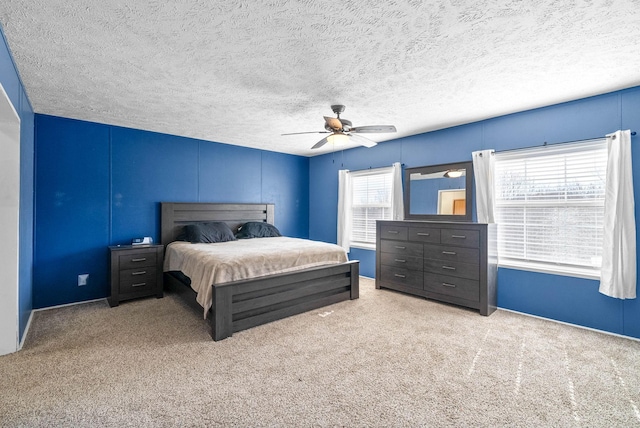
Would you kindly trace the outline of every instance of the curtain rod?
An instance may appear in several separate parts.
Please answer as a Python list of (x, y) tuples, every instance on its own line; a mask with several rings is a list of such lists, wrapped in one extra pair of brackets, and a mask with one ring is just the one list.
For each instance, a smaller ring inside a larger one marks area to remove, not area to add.
[[(541, 146), (547, 146), (564, 144), (568, 144), (580, 142), (584, 142), (597, 140), (607, 138), (605, 135), (601, 137), (597, 137), (585, 139), (576, 140), (563, 142), (549, 144), (546, 140)], [(510, 149), (495, 151), (492, 153), (501, 153), (514, 151), (519, 150), (524, 150), (532, 148), (541, 147), (538, 145), (534, 146), (529, 146), (520, 148)], [(629, 134), (632, 136), (635, 136), (637, 132), (633, 131)], [(482, 156), (482, 152), (478, 155)]]

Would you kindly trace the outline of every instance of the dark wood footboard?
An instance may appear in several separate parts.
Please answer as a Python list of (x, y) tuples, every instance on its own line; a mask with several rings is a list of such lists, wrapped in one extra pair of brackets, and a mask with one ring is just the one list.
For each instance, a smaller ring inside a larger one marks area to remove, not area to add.
[(213, 339), (217, 341), (229, 337), (235, 332), (346, 300), (359, 298), (359, 261), (352, 261), (343, 264), (322, 266), (305, 270), (222, 284), (213, 285), (213, 302), (211, 320)]

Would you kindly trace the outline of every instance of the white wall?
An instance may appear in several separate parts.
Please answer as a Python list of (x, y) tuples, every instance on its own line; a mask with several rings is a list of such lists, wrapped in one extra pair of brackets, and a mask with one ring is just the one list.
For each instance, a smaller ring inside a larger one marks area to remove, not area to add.
[(2, 85), (0, 83), (0, 269), (2, 273), (0, 281), (0, 355), (7, 354), (18, 350), (19, 338), (18, 310), (18, 284), (19, 224), (20, 161), (20, 120)]

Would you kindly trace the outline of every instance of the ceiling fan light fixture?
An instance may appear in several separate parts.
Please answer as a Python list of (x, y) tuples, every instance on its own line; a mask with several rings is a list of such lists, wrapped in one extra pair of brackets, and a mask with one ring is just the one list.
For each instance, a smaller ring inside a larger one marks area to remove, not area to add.
[(333, 145), (335, 146), (339, 146), (348, 144), (350, 140), (348, 135), (341, 133), (335, 133), (327, 137), (328, 142)]

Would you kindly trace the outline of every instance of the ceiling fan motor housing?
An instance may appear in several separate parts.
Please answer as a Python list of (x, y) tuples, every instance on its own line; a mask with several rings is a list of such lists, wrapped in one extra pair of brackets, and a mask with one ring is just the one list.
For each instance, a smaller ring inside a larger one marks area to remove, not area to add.
[(334, 113), (339, 116), (340, 114), (340, 113), (344, 112), (345, 108), (345, 106), (343, 105), (331, 105), (331, 108)]
[(352, 122), (348, 120), (340, 118), (340, 113), (344, 112), (346, 107), (343, 105), (331, 105), (331, 109), (337, 116), (337, 118), (340, 122), (342, 126), (338, 130), (337, 128), (333, 128), (327, 123), (325, 123), (325, 129), (330, 132), (348, 132), (352, 127)]

